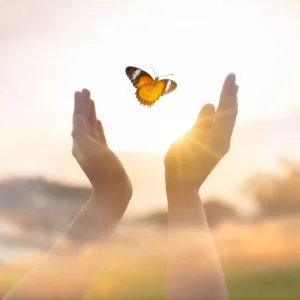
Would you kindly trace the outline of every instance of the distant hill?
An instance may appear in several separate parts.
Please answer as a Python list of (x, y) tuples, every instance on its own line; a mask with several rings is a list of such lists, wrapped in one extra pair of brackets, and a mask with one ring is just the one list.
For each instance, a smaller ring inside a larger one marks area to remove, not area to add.
[(82, 205), (84, 200), (85, 200), (91, 195), (91, 189), (66, 185), (56, 182), (50, 182), (40, 177), (38, 178), (17, 178), (7, 179), (0, 182), (0, 209), (6, 211), (17, 211), (21, 209), (27, 211), (37, 210), (42, 210), (46, 208), (52, 207), (52, 205), (60, 205), (64, 202), (72, 201), (72, 204), (78, 205)]
[(12, 178), (0, 182), (0, 217), (4, 217), (9, 222), (16, 225), (26, 232), (45, 234), (50, 237), (58, 235), (65, 231), (67, 227), (91, 194), (91, 189), (83, 187), (77, 187), (65, 185), (57, 182), (50, 182), (42, 178)]
[[(51, 182), (39, 177), (40, 178), (15, 178), (3, 180), (0, 184), (0, 217), (5, 219), (8, 222), (19, 227), (23, 231), (23, 235), (27, 232), (33, 234), (45, 235), (51, 238), (59, 235), (63, 233), (79, 211), (89, 198), (91, 194), (91, 189), (84, 187), (78, 187), (62, 184), (58, 182)], [(236, 214), (233, 208), (218, 200), (205, 202), (209, 224), (213, 226), (219, 223), (225, 218), (234, 217)], [(140, 217), (135, 217), (133, 221), (124, 221), (129, 225), (136, 226), (143, 224), (155, 224), (161, 226), (167, 226), (167, 212), (163, 210), (151, 212)]]

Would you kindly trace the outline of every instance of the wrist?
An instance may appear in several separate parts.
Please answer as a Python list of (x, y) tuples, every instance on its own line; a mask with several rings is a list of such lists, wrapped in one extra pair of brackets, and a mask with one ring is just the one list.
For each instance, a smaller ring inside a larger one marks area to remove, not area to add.
[(178, 186), (178, 184), (176, 187), (172, 185), (170, 188), (170, 186), (166, 186), (166, 191), (168, 203), (168, 208), (172, 210), (191, 210), (195, 208), (199, 205), (201, 201), (199, 195), (198, 190), (189, 186), (183, 185)]
[(124, 169), (124, 174), (118, 174), (118, 176), (112, 177), (105, 180), (103, 179), (96, 182), (91, 181), (93, 190), (92, 197), (98, 199), (102, 198), (107, 200), (105, 201), (113, 201), (110, 199), (116, 199), (120, 203), (127, 203), (126, 206), (130, 200), (132, 196), (133, 191), (131, 182), (127, 174)]
[(89, 201), (95, 203), (99, 210), (112, 211), (112, 214), (119, 215), (123, 215), (127, 207), (132, 196), (132, 185), (129, 179), (125, 182), (114, 181), (114, 182), (110, 181), (110, 183), (105, 185), (93, 185), (92, 195)]
[(185, 173), (184, 171), (180, 172), (175, 171), (173, 172), (169, 170), (166, 167), (165, 172), (165, 178), (166, 188), (173, 190), (174, 189), (184, 189), (188, 191), (190, 190), (194, 190), (198, 192), (203, 183), (204, 180), (200, 180), (199, 176), (198, 176), (191, 174)]
[(165, 171), (165, 183), (167, 194), (174, 194), (178, 193), (183, 194), (181, 193), (193, 194), (197, 194), (199, 193), (200, 185), (195, 182), (192, 180), (188, 180), (186, 177), (182, 176), (176, 176), (176, 174), (171, 174), (166, 169)]
[(174, 184), (175, 183), (166, 182), (166, 191), (168, 203), (168, 215), (169, 225), (189, 226), (198, 225), (203, 219), (203, 209), (201, 201), (198, 190), (195, 186), (187, 184), (180, 183)]

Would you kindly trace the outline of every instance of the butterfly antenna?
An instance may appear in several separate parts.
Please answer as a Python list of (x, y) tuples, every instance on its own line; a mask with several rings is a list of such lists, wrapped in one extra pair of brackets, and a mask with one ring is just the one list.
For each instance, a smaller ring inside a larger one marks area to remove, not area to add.
[(151, 68), (156, 76), (157, 77), (158, 77), (156, 73), (152, 67)]
[(157, 76), (159, 77), (170, 76), (175, 74), (167, 74), (165, 75)]

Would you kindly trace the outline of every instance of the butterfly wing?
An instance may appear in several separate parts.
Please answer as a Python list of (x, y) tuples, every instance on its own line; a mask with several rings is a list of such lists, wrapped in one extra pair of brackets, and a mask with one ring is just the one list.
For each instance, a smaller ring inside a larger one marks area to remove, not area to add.
[(137, 89), (136, 94), (137, 97), (140, 103), (144, 104), (142, 105), (152, 106), (159, 98), (160, 97), (175, 90), (177, 86), (176, 82), (175, 82), (171, 80), (159, 80), (155, 85), (151, 84), (146, 84)]
[(173, 91), (177, 88), (177, 83), (175, 81), (168, 79), (163, 79), (165, 80), (161, 80), (157, 83), (162, 82), (164, 83), (164, 87), (162, 91), (161, 96), (165, 95)]
[(150, 84), (150, 86), (153, 82), (153, 78), (146, 72), (140, 69), (135, 67), (130, 66), (125, 69), (127, 75), (134, 86), (134, 87), (139, 88), (144, 85)]

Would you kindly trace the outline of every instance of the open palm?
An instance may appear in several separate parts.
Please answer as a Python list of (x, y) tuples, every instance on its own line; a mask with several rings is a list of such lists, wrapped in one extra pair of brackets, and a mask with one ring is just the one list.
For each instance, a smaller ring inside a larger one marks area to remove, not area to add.
[(122, 164), (116, 155), (108, 147), (101, 122), (97, 119), (94, 101), (90, 99), (90, 92), (85, 89), (81, 92), (75, 92), (75, 102), (73, 120), (73, 128), (72, 132), (73, 142), (72, 153), (82, 169), (85, 173), (92, 184), (94, 192), (100, 192), (104, 198), (121, 198), (114, 196), (122, 194), (127, 199), (131, 197), (132, 190), (130, 181)]
[(165, 156), (165, 172), (167, 184), (189, 184), (199, 189), (202, 184), (207, 177), (225, 154), (229, 151), (232, 132), (235, 124), (237, 113), (237, 94), (238, 88), (235, 83), (235, 74), (229, 74), (226, 78), (223, 85), (217, 110), (212, 104), (207, 104), (203, 106), (193, 127), (189, 130), (180, 138), (172, 144)]

